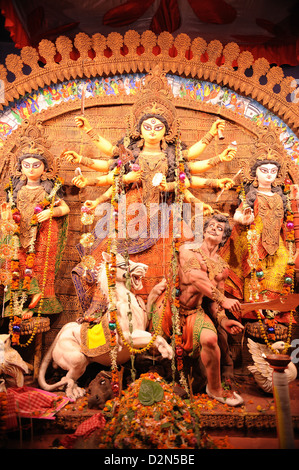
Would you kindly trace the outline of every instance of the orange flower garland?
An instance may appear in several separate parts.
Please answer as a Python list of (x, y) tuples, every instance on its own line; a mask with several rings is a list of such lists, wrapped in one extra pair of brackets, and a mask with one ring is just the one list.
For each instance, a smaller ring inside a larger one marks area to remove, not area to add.
[[(154, 343), (161, 329), (163, 319), (165, 314), (167, 303), (169, 297), (170, 287), (166, 290), (163, 307), (162, 314), (156, 329), (150, 341), (144, 348), (138, 349), (134, 348), (125, 338), (117, 318), (117, 309), (114, 300), (114, 292), (116, 285), (116, 263), (117, 243), (116, 238), (118, 231), (118, 195), (122, 189), (121, 185), (123, 169), (121, 160), (119, 161), (114, 173), (113, 178), (111, 205), (113, 209), (111, 212), (111, 228), (113, 225), (112, 221), (114, 221), (114, 233), (110, 232), (108, 242), (107, 251), (110, 255), (110, 263), (106, 263), (106, 272), (108, 283), (109, 307), (108, 311), (109, 315), (110, 345), (111, 370), (112, 376), (111, 385), (115, 398), (119, 395), (120, 389), (119, 385), (118, 370), (116, 359), (117, 351), (117, 332), (123, 343), (129, 349), (132, 359), (134, 354), (141, 354), (149, 349)], [(179, 369), (181, 372), (183, 368), (182, 361), (182, 354), (178, 354), (182, 351), (180, 335), (177, 331), (176, 340), (179, 365)], [(183, 162), (180, 167), (180, 197), (178, 198), (182, 204), (182, 189), (184, 185), (185, 174), (183, 173), (184, 167)], [(175, 241), (174, 246), (178, 254), (179, 240)], [(177, 297), (176, 303), (179, 307), (179, 301)]]
[(13, 322), (11, 336), (11, 341), (12, 345), (18, 345), (19, 343), (20, 330), (22, 321), (21, 317), (17, 316), (14, 316), (13, 318)]
[[(176, 364), (176, 368), (180, 376), (180, 383), (189, 395), (189, 392), (185, 376), (183, 370), (183, 358), (182, 335), (180, 323), (180, 282), (178, 272), (178, 265), (179, 249), (181, 244), (181, 240), (177, 234), (173, 234), (173, 254), (172, 258), (173, 278), (173, 296), (172, 294), (173, 301), (171, 306), (173, 330), (174, 334), (173, 340), (174, 346)], [(175, 203), (179, 206), (181, 219), (182, 221), (182, 214), (183, 194), (185, 187), (185, 180), (186, 176), (184, 166), (184, 162), (181, 151), (180, 138), (178, 138), (176, 145), (177, 175), (177, 182), (175, 194)], [(175, 363), (172, 364), (173, 374), (173, 380), (175, 376)]]
[[(295, 241), (294, 226), (294, 217), (289, 198), (291, 181), (287, 179), (284, 184), (284, 193), (287, 198), (286, 234), (286, 242), (288, 246), (289, 253), (289, 257), (284, 276), (284, 282), (281, 295), (285, 297), (294, 292), (294, 280), (295, 266), (293, 254)], [(257, 254), (256, 243), (256, 237), (254, 236), (255, 228), (255, 224), (253, 223), (248, 231), (247, 239), (248, 241), (248, 249), (249, 255), (248, 262), (251, 268), (251, 278), (250, 285), (254, 296), (258, 299), (260, 294), (262, 294), (265, 290), (265, 276), (259, 259)], [(263, 323), (262, 314), (257, 310), (257, 315), (261, 330), (261, 334), (267, 346), (277, 355), (277, 351), (270, 344), (276, 340), (275, 330), (275, 326), (277, 323), (276, 317), (266, 317)], [(292, 326), (294, 313), (292, 310), (291, 312), (288, 330), (288, 335), (285, 348), (283, 352), (285, 353), (290, 346), (292, 331)], [(243, 201), (245, 201), (244, 194), (243, 195)], [(241, 193), (243, 188), (240, 188)]]
[(109, 320), (110, 342), (111, 376), (111, 387), (115, 397), (119, 396), (120, 390), (119, 383), (118, 370), (116, 358), (117, 354), (117, 337), (116, 333), (117, 321), (117, 309), (114, 300), (114, 292), (116, 284), (116, 248), (117, 250), (116, 241), (116, 237), (118, 229), (118, 196), (117, 192), (118, 180), (120, 172), (120, 165), (118, 165), (113, 176), (111, 207), (113, 211), (111, 209), (111, 226), (114, 217), (114, 232), (109, 234), (108, 246), (107, 251), (110, 255), (110, 263), (106, 262), (106, 270), (108, 286), (109, 304)]
[[(27, 294), (30, 289), (33, 272), (35, 256), (34, 243), (31, 243), (27, 254), (25, 266), (24, 276), (20, 292), (21, 277), (19, 260), (17, 258), (17, 253), (19, 245), (18, 236), (20, 232), (20, 227), (21, 215), (15, 204), (13, 197), (13, 193), (12, 180), (6, 188), (11, 208), (12, 216), (15, 223), (15, 230), (12, 238), (13, 252), (13, 258), (11, 261), (11, 283), (10, 288), (11, 292), (10, 299), (10, 324), (9, 329), (12, 336), (12, 344), (24, 347), (31, 343), (36, 333), (38, 326), (37, 322), (30, 337), (26, 343), (20, 345), (19, 338), (20, 340), (22, 318), (21, 317), (23, 306), (27, 298)], [(34, 210), (34, 214), (31, 220), (31, 225), (35, 225), (38, 223), (36, 217), (45, 207), (50, 206), (50, 212), (49, 227), (46, 250), (46, 257), (41, 292), (41, 297), (37, 314), (37, 317), (40, 317), (43, 304), (44, 293), (47, 276), (49, 251), (51, 242), (51, 235), (53, 211), (56, 193), (61, 187), (64, 181), (58, 177), (51, 192), (41, 203), (37, 204)]]

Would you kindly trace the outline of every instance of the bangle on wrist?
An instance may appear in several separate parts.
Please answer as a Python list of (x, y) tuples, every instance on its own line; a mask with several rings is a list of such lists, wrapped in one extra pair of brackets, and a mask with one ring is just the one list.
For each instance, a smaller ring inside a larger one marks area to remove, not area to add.
[(218, 188), (218, 184), (217, 179), (206, 179), (205, 186), (211, 187), (214, 188)]
[(217, 321), (219, 326), (221, 325), (222, 320), (227, 318), (227, 317), (224, 311), (222, 310), (218, 312), (216, 316)]
[(96, 132), (93, 128), (90, 128), (87, 132), (86, 130), (86, 134), (93, 140), (98, 140), (98, 136)]
[(209, 130), (209, 133), (208, 131), (202, 139), (201, 138), (202, 143), (207, 145), (212, 141), (214, 137), (212, 133)]
[(87, 167), (92, 167), (93, 163), (94, 165), (94, 160), (90, 158), (83, 156), (81, 156), (80, 164), (81, 162), (82, 164), (83, 165)]
[(220, 155), (213, 157), (209, 159), (208, 164), (209, 162), (209, 166), (213, 167), (217, 165), (222, 162)]
[(217, 288), (213, 286), (211, 290), (212, 290), (212, 297), (211, 295), (212, 300), (216, 302), (220, 307), (223, 302), (224, 302), (225, 298), (224, 294), (218, 289)]

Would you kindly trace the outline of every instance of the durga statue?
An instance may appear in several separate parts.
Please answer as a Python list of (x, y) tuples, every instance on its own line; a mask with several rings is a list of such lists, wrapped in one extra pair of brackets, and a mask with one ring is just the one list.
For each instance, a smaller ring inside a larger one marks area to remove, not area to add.
[[(96, 133), (85, 116), (79, 116), (75, 118), (77, 126), (85, 131), (106, 159), (91, 159), (72, 150), (65, 151), (61, 157), (78, 166), (85, 166), (100, 173), (96, 178), (88, 178), (81, 174), (74, 177), (72, 181), (77, 187), (98, 186), (107, 188), (99, 198), (85, 201), (83, 210), (92, 211), (108, 201), (115, 199), (113, 185), (116, 181), (118, 196), (125, 195), (126, 221), (126, 233), (118, 233), (117, 242), (117, 249), (119, 253), (127, 252), (131, 260), (145, 263), (149, 266), (144, 285), (143, 293), (147, 295), (153, 286), (167, 276), (167, 268), (170, 264), (172, 251), (171, 244), (173, 222), (170, 216), (167, 234), (163, 224), (155, 212), (159, 204), (163, 203), (170, 207), (177, 199), (179, 188), (181, 188), (180, 201), (200, 204), (204, 217), (214, 212), (211, 206), (200, 200), (192, 194), (191, 190), (203, 188), (229, 189), (235, 184), (233, 180), (225, 177), (220, 179), (206, 178), (199, 175), (224, 162), (232, 161), (236, 154), (236, 147), (229, 146), (217, 156), (204, 160), (197, 160), (205, 149), (218, 134), (223, 132), (226, 123), (221, 119), (215, 120), (210, 129), (199, 141), (189, 147), (181, 141), (179, 124), (171, 90), (164, 73), (157, 67), (148, 74), (129, 115), (126, 135), (115, 145)], [(92, 266), (98, 264), (101, 259), (101, 253), (107, 250), (108, 236), (99, 236), (97, 225), (94, 231), (95, 238), (91, 247), (86, 250), (83, 243), (82, 254), (90, 253), (88, 257), (83, 256), (81, 262), (73, 271), (73, 278), (83, 310), (92, 313), (92, 309), (96, 309), (96, 305), (91, 306), (91, 298), (95, 299), (92, 285), (92, 270), (83, 263), (92, 256)], [(134, 208), (138, 208), (138, 236), (131, 236), (136, 225), (136, 214)], [(191, 240), (193, 236), (191, 229), (185, 226), (184, 237)], [(86, 284), (89, 278), (90, 284)]]

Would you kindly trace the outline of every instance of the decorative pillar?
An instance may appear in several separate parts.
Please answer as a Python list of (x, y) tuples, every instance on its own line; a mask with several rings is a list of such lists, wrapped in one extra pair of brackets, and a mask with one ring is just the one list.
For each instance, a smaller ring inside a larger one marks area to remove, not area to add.
[(287, 368), (290, 361), (290, 356), (281, 354), (273, 354), (266, 357), (268, 362), (273, 369), (273, 393), (275, 401), (277, 427), (279, 442), (279, 447), (282, 449), (294, 449), (295, 445), (291, 411), (290, 406), (289, 389), (287, 377), (284, 370)]

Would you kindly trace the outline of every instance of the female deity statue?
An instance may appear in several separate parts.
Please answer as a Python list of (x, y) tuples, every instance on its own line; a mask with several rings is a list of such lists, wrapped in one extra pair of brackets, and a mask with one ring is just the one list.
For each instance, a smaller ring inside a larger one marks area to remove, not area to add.
[[(244, 191), (239, 192), (242, 202), (234, 214), (235, 225), (230, 239), (223, 249), (221, 255), (229, 265), (229, 276), (226, 282), (226, 291), (239, 299), (249, 302), (265, 301), (275, 299), (287, 290), (287, 286), (291, 287), (295, 252), (294, 241), (292, 236), (293, 230), (291, 203), (288, 197), (287, 191), (283, 191), (282, 186), (286, 184), (288, 165), (287, 157), (273, 130), (269, 128), (257, 143), (253, 159), (242, 162), (244, 178)], [(256, 318), (255, 313), (251, 318)]]
[(9, 242), (11, 249), (11, 260), (9, 260), (11, 275), (11, 280), (6, 293), (5, 300), (8, 304), (5, 309), (5, 316), (17, 316), (23, 320), (30, 319), (38, 310), (42, 301), (42, 314), (48, 315), (62, 312), (62, 307), (55, 295), (54, 288), (55, 277), (57, 273), (66, 239), (67, 227), (67, 217), (63, 217), (69, 213), (69, 206), (61, 199), (62, 193), (62, 180), (57, 177), (57, 163), (47, 147), (42, 144), (42, 139), (33, 139), (29, 132), (33, 130), (36, 134), (38, 126), (29, 126), (21, 140), (21, 144), (17, 154), (15, 171), (6, 188), (7, 196), (7, 203), (14, 229), (5, 240)]
[[(65, 151), (62, 156), (68, 161), (78, 165), (83, 165), (98, 172), (107, 174), (93, 179), (77, 175), (71, 182), (81, 188), (94, 185), (99, 186), (110, 186), (113, 181), (114, 170), (120, 158), (120, 147), (125, 147), (132, 155), (130, 164), (126, 164), (122, 182), (126, 185), (133, 183), (142, 185), (143, 200), (147, 205), (151, 202), (160, 202), (160, 194), (164, 192), (170, 193), (175, 191), (175, 155), (179, 133), (176, 115), (176, 109), (171, 100), (172, 96), (166, 79), (157, 68), (145, 78), (145, 86), (133, 107), (129, 124), (128, 134), (115, 145), (96, 133), (86, 118), (82, 116), (75, 117), (76, 125), (86, 132), (102, 153), (109, 157), (109, 160), (92, 159), (79, 155), (73, 151)], [(185, 165), (185, 200), (196, 202), (188, 188), (197, 188), (210, 187), (222, 189), (229, 189), (235, 183), (229, 178), (213, 179), (197, 177), (198, 174), (207, 171), (222, 162), (231, 161), (236, 153), (236, 148), (228, 147), (218, 156), (202, 161), (195, 161), (219, 132), (223, 132), (225, 124), (224, 120), (218, 119), (213, 124), (209, 132), (198, 142), (188, 148), (184, 143), (180, 143)], [(87, 201), (87, 205), (92, 209), (112, 195), (109, 190), (96, 201)], [(208, 215), (214, 211), (211, 207), (203, 202), (203, 209), (204, 215)], [(161, 174), (161, 178), (158, 184), (153, 183), (153, 178), (156, 173)]]
[[(112, 192), (111, 185), (118, 165), (123, 164), (122, 182), (126, 196), (127, 228), (134, 222), (130, 212), (130, 204), (140, 203), (144, 209), (144, 214), (139, 214), (139, 236), (133, 237), (118, 238), (118, 251), (123, 252), (125, 248), (133, 261), (138, 261), (149, 265), (148, 275), (144, 283), (146, 292), (158, 282), (169, 265), (171, 253), (170, 237), (165, 236), (158, 221), (158, 236), (153, 236), (150, 232), (150, 224), (154, 218), (149, 211), (153, 204), (164, 202), (168, 204), (174, 201), (177, 185), (176, 175), (178, 174), (177, 155), (180, 154), (183, 168), (179, 176), (184, 182), (183, 197), (186, 202), (202, 203), (204, 216), (213, 213), (212, 207), (196, 198), (189, 189), (208, 187), (229, 189), (235, 183), (229, 178), (214, 179), (202, 178), (196, 174), (210, 169), (223, 161), (230, 161), (235, 156), (236, 150), (228, 147), (218, 156), (202, 161), (195, 161), (220, 130), (224, 130), (224, 121), (220, 119), (215, 121), (207, 135), (189, 148), (180, 141), (176, 109), (172, 101), (173, 96), (165, 77), (156, 69), (145, 78), (145, 85), (134, 105), (129, 120), (127, 134), (115, 146), (94, 131), (85, 117), (79, 116), (75, 118), (77, 124), (90, 136), (102, 153), (109, 157), (109, 160), (95, 160), (79, 155), (73, 151), (64, 152), (63, 158), (77, 165), (84, 165), (103, 174), (93, 179), (81, 175), (74, 178), (72, 183), (81, 188), (87, 185), (110, 186), (108, 190), (97, 199), (85, 201), (85, 205), (92, 210), (101, 203), (110, 199)], [(106, 242), (100, 243), (98, 238), (90, 254), (98, 260), (97, 253), (102, 253)], [(170, 220), (169, 230), (171, 234), (172, 226)], [(162, 262), (157, 266), (158, 259)]]

